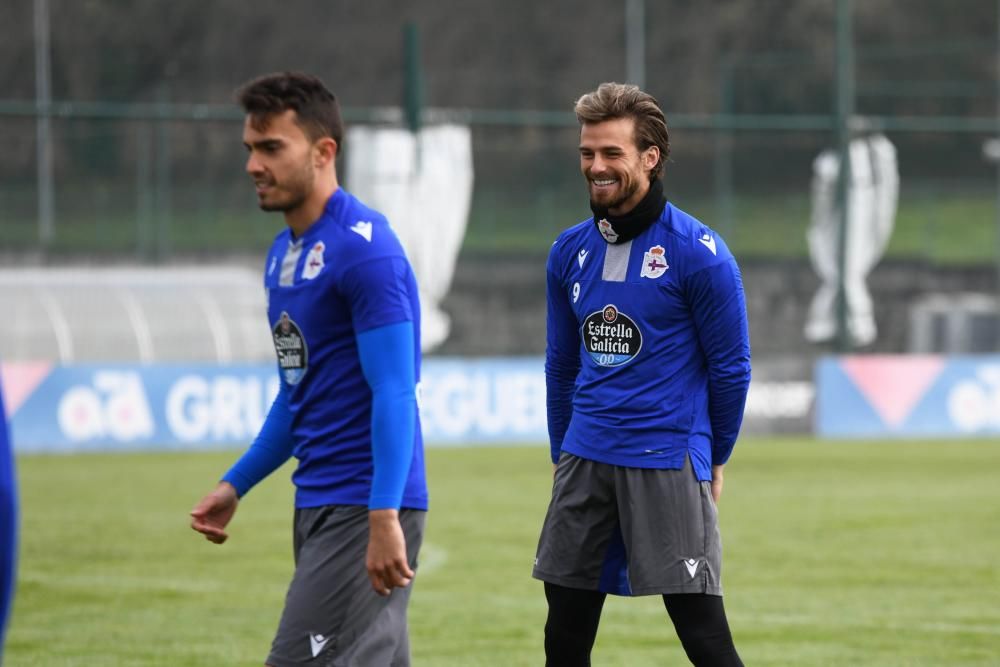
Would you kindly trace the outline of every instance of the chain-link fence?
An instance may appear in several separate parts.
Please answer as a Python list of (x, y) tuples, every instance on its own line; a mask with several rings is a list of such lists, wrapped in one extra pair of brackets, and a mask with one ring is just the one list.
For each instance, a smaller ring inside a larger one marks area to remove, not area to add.
[[(821, 150), (835, 146), (833, 3), (815, 1), (748, 8), (730, 2), (709, 17), (681, 2), (646, 3), (641, 26), (630, 25), (624, 8), (591, 2), (485, 2), (474, 11), (461, 3), (303, 2), (287, 7), (249, 9), (236, 2), (121, 6), (117, 3), (38, 0), (6, 5), (0, 33), (7, 93), (0, 95), (0, 141), (9, 149), (0, 170), (0, 247), (7, 257), (109, 256), (150, 260), (262, 250), (277, 230), (276, 222), (258, 211), (243, 169), (239, 111), (231, 102), (231, 91), (250, 76), (279, 69), (304, 69), (318, 73), (342, 96), (349, 122), (404, 122), (404, 91), (418, 84), (426, 121), (463, 119), (472, 126), (475, 186), (464, 250), (478, 253), (543, 252), (559, 230), (589, 215), (576, 155), (577, 127), (571, 111), (573, 99), (603, 80), (626, 79), (626, 51), (636, 35), (644, 36), (644, 85), (663, 102), (672, 130), (672, 154), (665, 180), (668, 196), (726, 236), (739, 256), (805, 256), (812, 161)], [(997, 166), (983, 158), (983, 144), (996, 134), (996, 2), (968, 1), (960, 13), (930, 3), (879, 0), (854, 6), (857, 112), (875, 120), (897, 146), (902, 187), (897, 223), (888, 254), (952, 262), (994, 262), (997, 245)], [(40, 35), (45, 37), (50, 64), (45, 100), (39, 94)], [(403, 34), (408, 25), (423, 36), (417, 51), (407, 51)]]
[[(45, 252), (57, 256), (116, 256), (164, 260), (177, 256), (262, 251), (278, 229), (276, 220), (258, 211), (243, 165), (238, 121), (154, 121), (53, 118), (52, 141), (57, 146), (54, 177), (54, 236), (43, 245), (38, 220), (39, 197), (35, 165), (29, 158), (20, 172), (6, 176), (0, 194), (0, 248), (17, 253)], [(675, 127), (665, 183), (669, 198), (719, 231), (741, 256), (805, 256), (813, 158), (830, 144), (830, 132), (774, 130), (728, 131)], [(560, 230), (590, 215), (576, 157), (576, 127), (473, 127), (475, 185), (465, 248), (475, 252), (544, 251)], [(953, 262), (992, 261), (996, 247), (996, 168), (982, 156), (983, 133), (961, 132), (888, 132), (898, 149), (901, 184), (898, 216), (888, 255)], [(33, 154), (33, 119), (5, 119), (0, 126), (0, 140), (21, 154)]]

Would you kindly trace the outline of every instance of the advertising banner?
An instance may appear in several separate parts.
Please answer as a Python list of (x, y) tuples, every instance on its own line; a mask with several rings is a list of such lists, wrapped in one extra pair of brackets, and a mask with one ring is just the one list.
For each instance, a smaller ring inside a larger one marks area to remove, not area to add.
[[(244, 447), (254, 439), (278, 390), (278, 375), (271, 364), (231, 365), (197, 364), (192, 365), (86, 364), (62, 366), (44, 363), (2, 363), (0, 370), (16, 451), (98, 451), (140, 449), (198, 449)], [(418, 398), (425, 442), (430, 446), (467, 445), (499, 443), (544, 443), (548, 441), (545, 407), (544, 359), (540, 357), (494, 358), (457, 358), (435, 357), (424, 360)], [(756, 363), (744, 423), (744, 433), (806, 432), (810, 428), (814, 393), (808, 366), (803, 363)]]
[[(278, 390), (278, 377), (274, 365), (83, 365), (59, 366), (47, 363), (6, 363), (0, 367), (15, 446), (18, 451), (71, 451), (157, 448), (170, 449), (246, 446), (257, 433)], [(423, 363), (419, 400), (424, 436), (427, 443), (456, 444), (529, 441), (546, 442), (544, 377), (541, 358), (479, 360), (435, 359)]]
[(745, 410), (741, 433), (745, 435), (782, 434), (807, 434), (812, 432), (814, 416), (815, 387), (813, 381), (813, 364), (806, 358), (787, 357), (752, 361), (752, 379)]
[(817, 365), (817, 385), (816, 432), (822, 436), (839, 438), (920, 437), (995, 437), (1000, 435), (1000, 356), (868, 355), (823, 358)]

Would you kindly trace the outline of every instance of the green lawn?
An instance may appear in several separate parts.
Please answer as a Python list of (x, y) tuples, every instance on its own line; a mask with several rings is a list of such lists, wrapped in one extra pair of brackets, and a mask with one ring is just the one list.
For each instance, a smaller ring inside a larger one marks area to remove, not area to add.
[[(746, 440), (740, 444), (730, 466), (721, 511), (725, 556), (726, 603), (737, 644), (746, 665), (1000, 665), (1000, 442), (826, 443), (805, 439)], [(23, 509), (19, 586), (4, 666), (258, 665), (265, 658), (291, 568), (291, 494), (287, 468), (254, 490), (243, 503), (226, 546), (211, 545), (188, 529), (187, 511), (235, 456), (227, 452), (19, 457), (18, 461)], [(437, 448), (428, 451), (432, 507), (410, 614), (414, 664), (453, 667), (540, 665), (544, 603), (540, 583), (529, 578), (534, 548), (547, 500), (551, 469), (545, 447)], [(594, 656), (595, 666), (687, 665), (657, 597), (608, 600)]]

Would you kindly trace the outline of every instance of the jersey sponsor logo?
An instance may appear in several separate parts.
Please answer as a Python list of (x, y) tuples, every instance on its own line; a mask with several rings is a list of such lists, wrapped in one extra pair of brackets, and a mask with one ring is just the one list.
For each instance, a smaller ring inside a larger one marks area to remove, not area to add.
[(711, 251), (713, 255), (717, 255), (717, 250), (715, 238), (709, 234), (705, 232), (698, 240), (707, 248)]
[(580, 269), (582, 269), (585, 261), (589, 253), (586, 249), (581, 249), (578, 253), (577, 259)]
[(283, 311), (273, 329), (273, 338), (280, 371), (284, 380), (291, 385), (297, 384), (303, 378), (308, 366), (308, 352), (305, 338), (300, 328), (289, 316), (287, 312)]
[(652, 247), (644, 253), (643, 264), (640, 273), (640, 277), (655, 279), (663, 275), (669, 267), (665, 257), (665, 249), (661, 246), (657, 245)]
[(309, 634), (311, 653), (313, 658), (317, 657), (326, 645), (330, 638), (329, 636), (325, 636), (322, 634)]
[(367, 241), (371, 243), (373, 224), (369, 221), (358, 221), (349, 229), (362, 237)]
[(598, 223), (598, 228), (601, 234), (607, 242), (614, 243), (618, 240), (618, 236), (610, 222), (606, 219), (601, 219)]
[(683, 560), (683, 562), (692, 579), (694, 578), (697, 572), (699, 564), (699, 560), (689, 558)]
[(640, 329), (632, 319), (618, 310), (615, 305), (609, 304), (602, 309), (587, 316), (582, 325), (582, 335), (585, 348), (597, 366), (614, 367), (623, 365), (635, 358), (641, 348), (642, 338)]
[(310, 250), (305, 261), (302, 272), (302, 278), (308, 280), (316, 278), (325, 266), (324, 261), (325, 245), (322, 241), (318, 241)]

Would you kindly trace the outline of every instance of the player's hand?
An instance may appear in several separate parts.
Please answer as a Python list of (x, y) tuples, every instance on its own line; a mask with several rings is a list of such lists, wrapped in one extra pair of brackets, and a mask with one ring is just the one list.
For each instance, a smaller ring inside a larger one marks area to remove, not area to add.
[(716, 465), (712, 467), (711, 493), (714, 501), (718, 503), (722, 494), (724, 479), (723, 471), (724, 465)]
[(216, 488), (202, 499), (190, 512), (192, 529), (205, 535), (206, 539), (216, 544), (222, 544), (229, 536), (224, 530), (237, 509), (238, 499), (235, 488), (227, 482), (220, 482)]
[(405, 587), (412, 581), (414, 574), (407, 561), (405, 539), (398, 517), (398, 511), (391, 509), (369, 511), (369, 540), (366, 558), (366, 567), (373, 590), (380, 595), (388, 596), (394, 587)]

